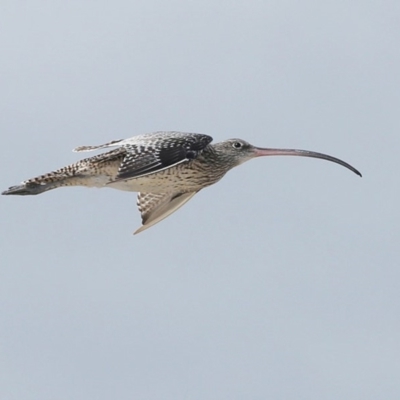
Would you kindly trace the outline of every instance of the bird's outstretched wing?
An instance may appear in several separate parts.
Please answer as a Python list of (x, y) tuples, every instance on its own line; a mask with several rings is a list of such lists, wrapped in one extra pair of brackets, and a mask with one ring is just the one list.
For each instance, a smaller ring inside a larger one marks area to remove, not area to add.
[(187, 193), (160, 193), (156, 194), (152, 193), (138, 193), (137, 202), (138, 208), (141, 213), (143, 226), (134, 232), (135, 235), (154, 225), (170, 215), (182, 206), (194, 196), (198, 192), (191, 192)]
[(212, 140), (211, 136), (199, 134), (186, 134), (178, 132), (165, 132), (162, 136), (146, 137), (146, 140), (131, 141), (127, 140), (119, 144), (126, 149), (127, 153), (120, 167), (115, 181), (125, 180), (140, 177), (158, 172), (182, 163), (195, 159), (200, 153)]
[(126, 155), (121, 164), (117, 175), (114, 181), (109, 183), (136, 178), (158, 172), (190, 160), (195, 159), (206, 146), (213, 140), (210, 136), (202, 134), (178, 132), (172, 131), (160, 131), (133, 137), (128, 139), (120, 140), (114, 140), (101, 145), (91, 146), (80, 146), (74, 149), (75, 152), (84, 152), (103, 149), (111, 147), (117, 147), (122, 148), (126, 151)]

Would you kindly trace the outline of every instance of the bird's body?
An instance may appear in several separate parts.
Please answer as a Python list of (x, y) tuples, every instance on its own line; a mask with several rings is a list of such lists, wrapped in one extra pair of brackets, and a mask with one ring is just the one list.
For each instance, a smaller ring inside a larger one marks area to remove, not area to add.
[(319, 153), (300, 150), (266, 149), (257, 148), (240, 139), (232, 139), (211, 145), (212, 138), (208, 135), (177, 132), (156, 132), (122, 140), (117, 140), (98, 146), (84, 146), (76, 148), (77, 152), (116, 148), (107, 152), (84, 159), (55, 171), (25, 181), (20, 185), (11, 187), (1, 194), (8, 195), (30, 195), (39, 194), (52, 189), (68, 186), (107, 187), (120, 190), (138, 192), (138, 206), (142, 216), (143, 225), (137, 232), (144, 230), (165, 218), (185, 203), (200, 190), (217, 182), (232, 168), (254, 157), (266, 155), (297, 155), (324, 159), (338, 163), (350, 169), (361, 176), (359, 172), (348, 164), (336, 158)]

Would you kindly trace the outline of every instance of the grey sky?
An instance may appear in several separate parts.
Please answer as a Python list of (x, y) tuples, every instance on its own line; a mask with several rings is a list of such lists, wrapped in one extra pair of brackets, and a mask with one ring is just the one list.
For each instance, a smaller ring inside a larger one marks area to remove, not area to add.
[(0, 129), (2, 140), (1, 189), (81, 158), (70, 149), (158, 130), (178, 130), (208, 133), (217, 141), (238, 136), (258, 146), (303, 148), (327, 153), (349, 162), (364, 173), (362, 179), (340, 166), (317, 160), (284, 157), (254, 160), (230, 172), (219, 184), (201, 192), (173, 216), (135, 237), (131, 233), (140, 225), (135, 193), (79, 188), (56, 190), (36, 197), (1, 197), (0, 342), (0, 399), (36, 400), (107, 399), (319, 399), (398, 399), (400, 395), (399, 194), (399, 20), (400, 4), (396, 1), (234, 1), (152, 1), (44, 2), (3, 1), (0, 6)]

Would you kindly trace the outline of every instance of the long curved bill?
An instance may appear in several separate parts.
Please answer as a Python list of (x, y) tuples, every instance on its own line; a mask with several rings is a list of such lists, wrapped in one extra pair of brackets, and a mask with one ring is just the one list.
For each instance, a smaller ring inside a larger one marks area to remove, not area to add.
[(362, 174), (356, 169), (349, 164), (337, 158), (321, 153), (310, 151), (305, 150), (289, 149), (282, 149), (262, 148), (254, 147), (255, 157), (262, 156), (297, 156), (315, 158), (321, 159), (333, 162), (343, 166), (347, 168), (362, 178)]

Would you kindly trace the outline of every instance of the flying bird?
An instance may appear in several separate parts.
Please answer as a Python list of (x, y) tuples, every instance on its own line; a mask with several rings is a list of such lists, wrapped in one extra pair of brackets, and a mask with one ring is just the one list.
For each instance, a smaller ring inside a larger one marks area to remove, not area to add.
[(97, 146), (83, 146), (75, 148), (74, 152), (85, 152), (113, 148), (115, 149), (79, 161), (49, 173), (24, 181), (19, 185), (11, 187), (1, 194), (6, 195), (36, 195), (56, 188), (69, 186), (106, 187), (120, 190), (138, 192), (137, 205), (142, 217), (142, 226), (134, 233), (139, 233), (167, 217), (187, 202), (202, 189), (216, 183), (231, 169), (253, 158), (263, 156), (297, 156), (317, 158), (333, 162), (342, 165), (361, 177), (361, 173), (349, 164), (337, 158), (324, 154), (305, 150), (262, 148), (256, 147), (241, 139), (232, 139), (212, 144), (212, 137), (204, 134), (162, 131), (132, 137), (128, 139), (116, 140)]

